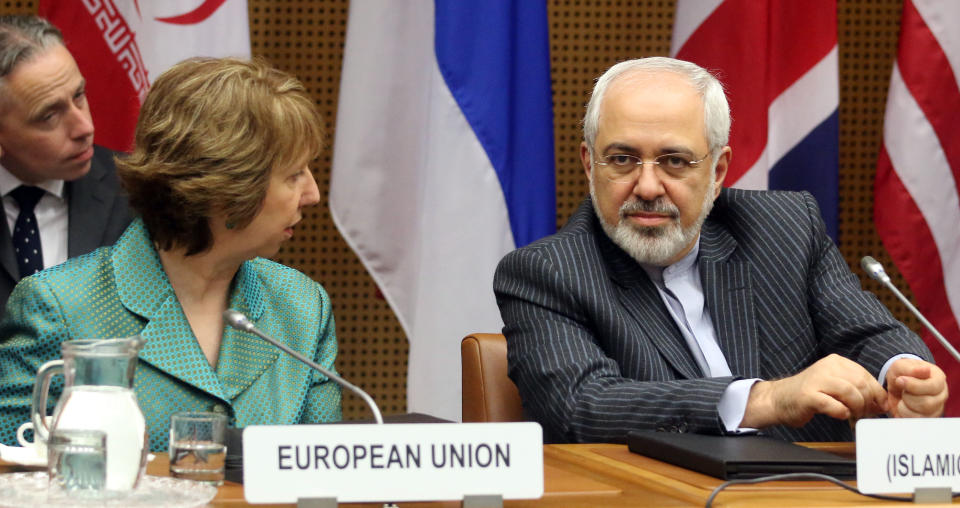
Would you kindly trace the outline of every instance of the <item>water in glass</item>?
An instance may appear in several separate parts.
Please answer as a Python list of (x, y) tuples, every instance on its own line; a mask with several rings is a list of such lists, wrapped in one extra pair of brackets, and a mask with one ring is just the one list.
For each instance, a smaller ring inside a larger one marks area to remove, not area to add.
[(101, 491), (105, 488), (107, 475), (105, 434), (101, 431), (81, 431), (59, 430), (52, 434), (49, 441), (48, 468), (49, 480), (52, 487), (68, 492), (84, 491), (89, 492)]
[(224, 468), (226, 452), (225, 444), (209, 441), (182, 440), (173, 442), (170, 446), (170, 469), (172, 477), (183, 478), (217, 484), (222, 484), (224, 477)]

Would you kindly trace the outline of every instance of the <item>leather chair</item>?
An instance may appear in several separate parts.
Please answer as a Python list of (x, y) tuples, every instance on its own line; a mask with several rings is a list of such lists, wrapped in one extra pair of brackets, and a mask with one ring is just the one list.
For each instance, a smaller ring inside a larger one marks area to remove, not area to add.
[(462, 379), (462, 422), (505, 422), (524, 421), (522, 405), (518, 390), (507, 374), (507, 346), (505, 337), (501, 334), (475, 333), (464, 338), (461, 343)]

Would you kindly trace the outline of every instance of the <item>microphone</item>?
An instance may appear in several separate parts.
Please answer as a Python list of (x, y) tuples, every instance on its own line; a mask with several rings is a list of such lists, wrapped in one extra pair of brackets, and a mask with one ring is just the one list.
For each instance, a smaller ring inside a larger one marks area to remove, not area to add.
[(904, 296), (891, 282), (890, 277), (886, 274), (883, 265), (870, 256), (864, 256), (861, 260), (861, 266), (871, 278), (879, 282), (891, 290), (898, 299), (905, 304), (908, 308), (958, 362), (960, 362), (960, 354), (933, 326)]
[(270, 337), (258, 329), (254, 325), (244, 314), (232, 309), (228, 309), (223, 312), (224, 321), (230, 326), (240, 331), (251, 333), (282, 350), (308, 366), (320, 372), (341, 386), (353, 392), (367, 404), (374, 416), (376, 423), (382, 424), (383, 420), (379, 409), (374, 401), (366, 392), (329, 370), (324, 368), (280, 342)]

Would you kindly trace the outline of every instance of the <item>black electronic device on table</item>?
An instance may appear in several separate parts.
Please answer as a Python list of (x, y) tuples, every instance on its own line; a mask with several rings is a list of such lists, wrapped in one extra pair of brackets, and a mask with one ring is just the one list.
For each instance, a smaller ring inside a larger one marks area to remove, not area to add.
[(856, 460), (769, 437), (754, 435), (725, 436), (647, 431), (633, 431), (628, 434), (627, 440), (629, 451), (721, 479), (745, 479), (785, 473), (820, 473), (843, 479), (856, 478)]

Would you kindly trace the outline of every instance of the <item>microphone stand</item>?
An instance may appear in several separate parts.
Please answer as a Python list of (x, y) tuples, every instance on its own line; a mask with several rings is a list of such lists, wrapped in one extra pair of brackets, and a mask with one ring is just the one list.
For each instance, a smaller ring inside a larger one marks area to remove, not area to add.
[(861, 266), (871, 278), (878, 281), (892, 291), (897, 298), (909, 309), (955, 359), (960, 363), (960, 354), (933, 326), (909, 301), (891, 282), (890, 278), (885, 272), (884, 268), (880, 263), (870, 256), (866, 256), (861, 259)]
[(253, 334), (282, 350), (308, 366), (320, 372), (341, 386), (349, 390), (361, 398), (368, 406), (373, 414), (376, 423), (383, 424), (383, 420), (379, 409), (374, 401), (366, 392), (329, 370), (324, 368), (282, 343), (270, 337), (258, 329), (241, 313), (232, 309), (227, 309), (223, 314), (224, 321), (235, 329)]

